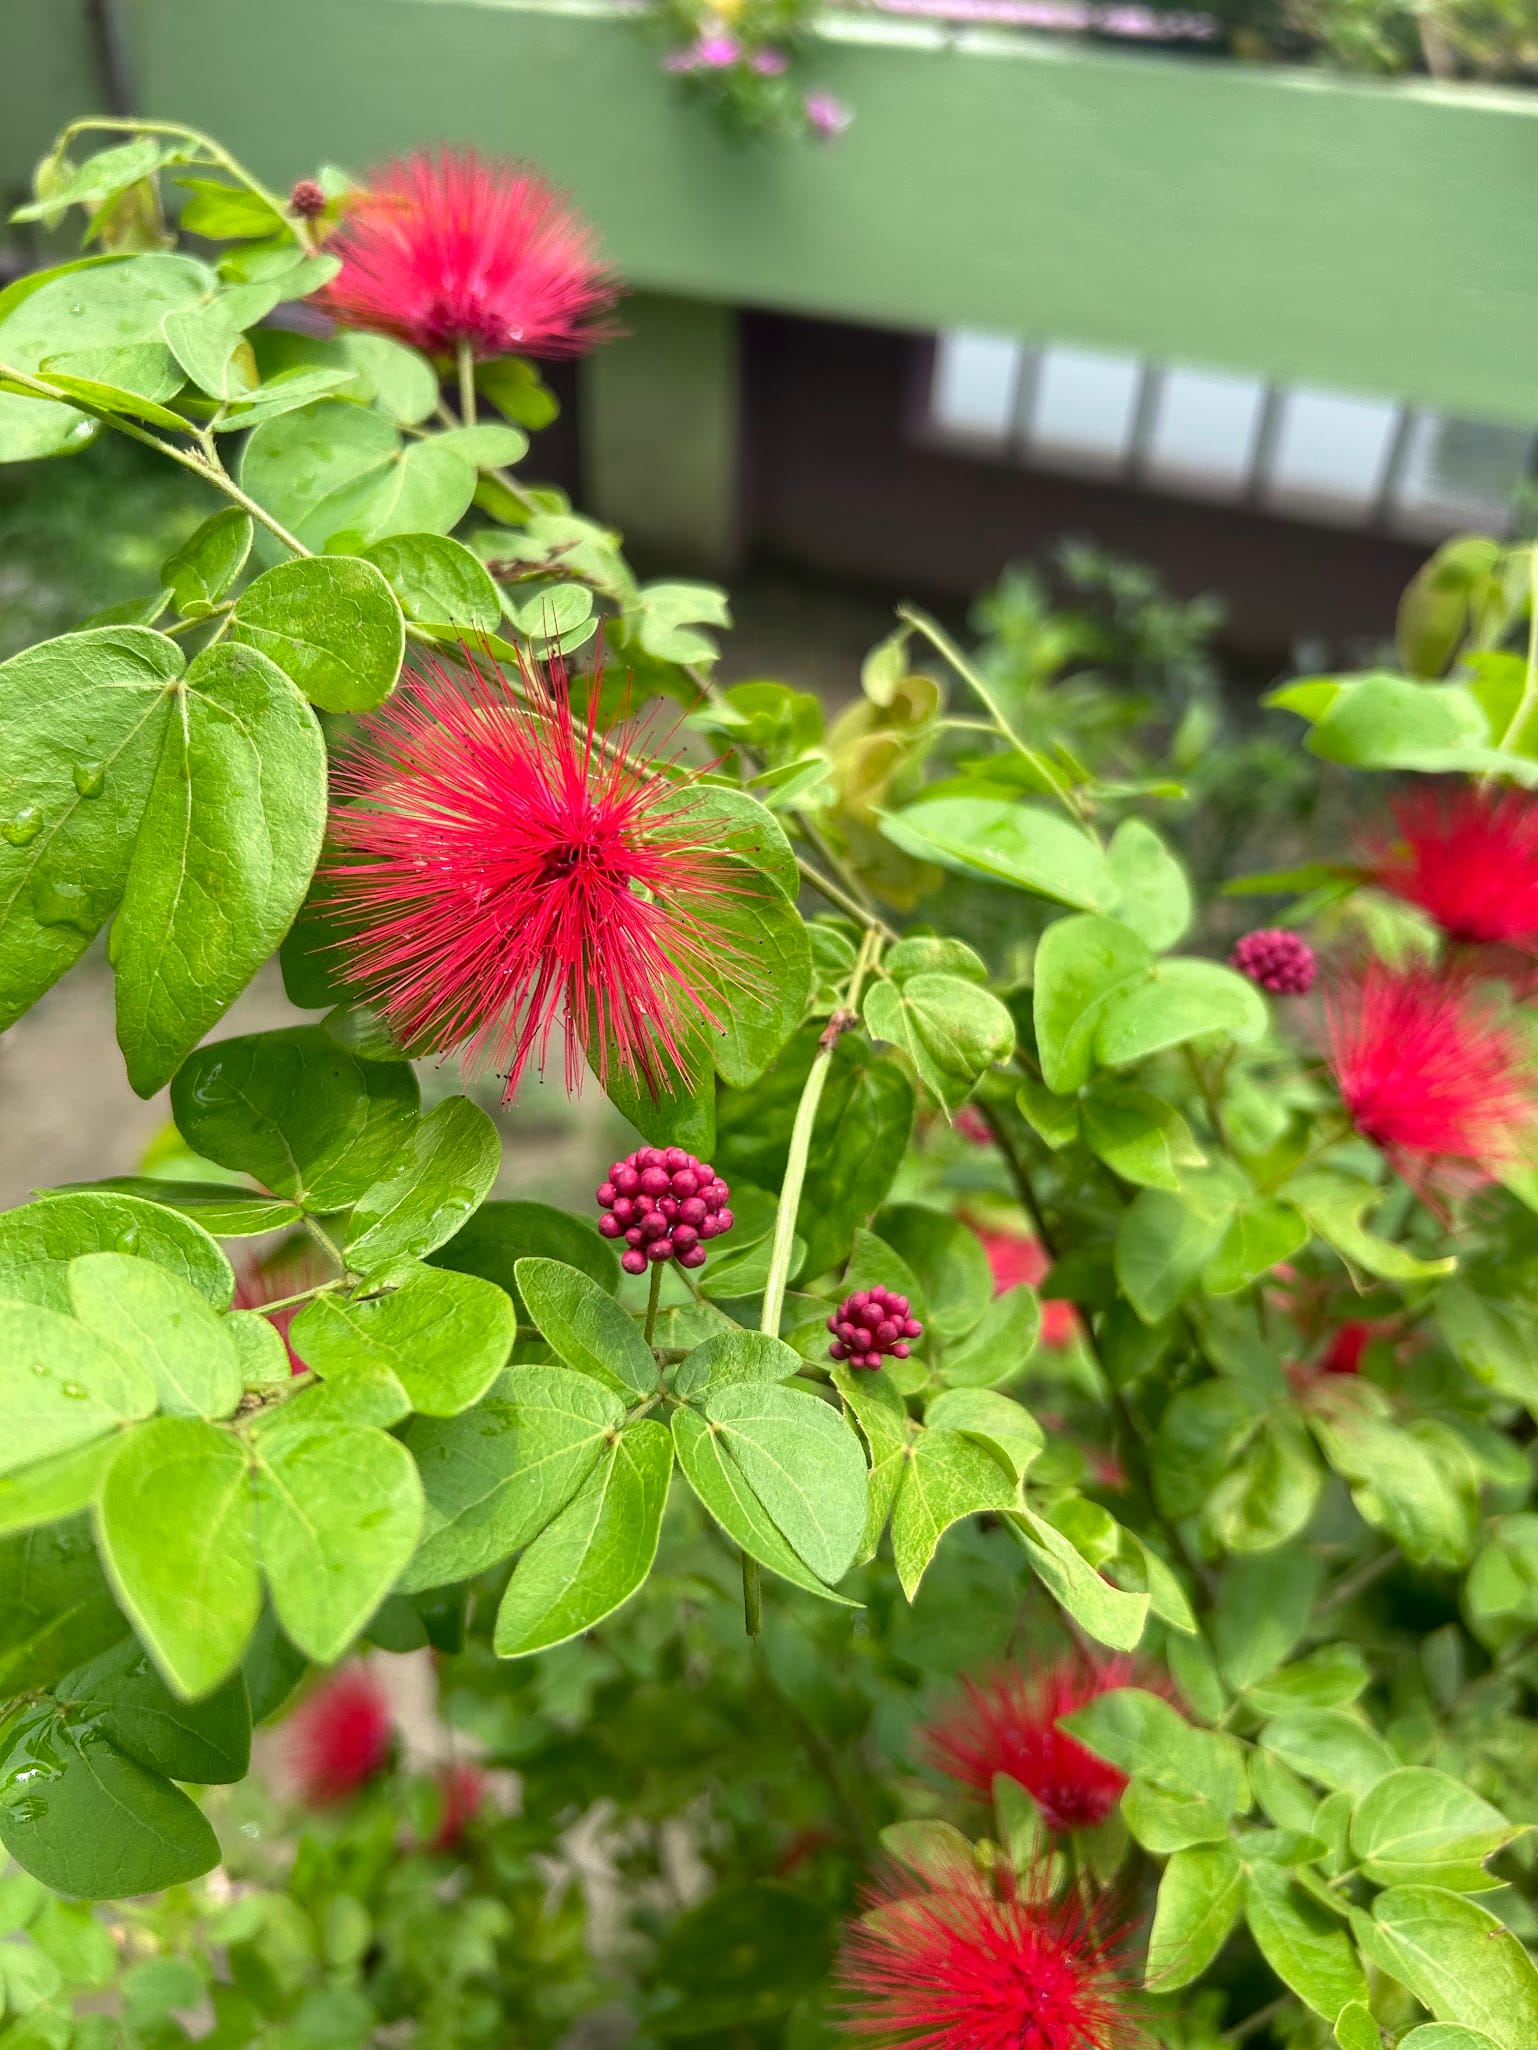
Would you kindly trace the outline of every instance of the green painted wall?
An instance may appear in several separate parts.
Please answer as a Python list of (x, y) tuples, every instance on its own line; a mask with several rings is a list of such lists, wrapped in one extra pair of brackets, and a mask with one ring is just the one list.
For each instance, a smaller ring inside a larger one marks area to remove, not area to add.
[[(857, 108), (855, 129), (834, 147), (736, 148), (679, 99), (641, 28), (603, 8), (472, 0), (121, 0), (143, 108), (211, 126), (277, 181), (327, 156), (358, 166), (408, 144), (447, 137), (531, 155), (575, 191), (632, 284), (649, 291), (925, 328), (961, 324), (1131, 348), (1163, 357), (1411, 398), (1452, 411), (1529, 420), (1538, 415), (1538, 247), (1538, 94), (1367, 82), (979, 34), (949, 39), (933, 28), (850, 19), (826, 30), (814, 71)], [(78, 57), (78, 0), (10, 0), (6, 96), (28, 148)]]

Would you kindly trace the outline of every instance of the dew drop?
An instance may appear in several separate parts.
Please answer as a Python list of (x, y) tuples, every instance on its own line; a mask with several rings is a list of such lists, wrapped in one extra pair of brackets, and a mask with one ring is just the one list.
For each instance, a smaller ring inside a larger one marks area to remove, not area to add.
[(32, 1366), (32, 1372), (37, 1376), (47, 1378), (49, 1370), (43, 1362), (34, 1362)]
[(87, 1393), (86, 1389), (80, 1384), (72, 1381), (67, 1381), (61, 1384), (61, 1392), (66, 1398), (75, 1399), (83, 1399)]
[(42, 815), (37, 806), (30, 805), (21, 809), (11, 818), (0, 823), (0, 834), (13, 846), (24, 846), (36, 837), (42, 826)]
[(48, 1815), (48, 1802), (39, 1795), (27, 1795), (6, 1803), (7, 1818), (12, 1824), (25, 1826), (41, 1822)]
[(140, 1232), (137, 1226), (128, 1226), (116, 1235), (115, 1247), (120, 1253), (132, 1254), (137, 1251), (140, 1240)]
[(80, 303), (75, 303), (70, 308), (70, 312), (72, 316), (81, 316), (84, 312), (84, 306)]
[(84, 798), (94, 798), (102, 794), (105, 782), (105, 769), (101, 762), (88, 760), (75, 763), (72, 768), (72, 779), (77, 792)]
[(95, 934), (97, 920), (93, 917), (88, 892), (82, 884), (57, 877), (39, 876), (33, 879), (31, 894), (34, 915), (39, 926), (71, 928), (89, 937)]

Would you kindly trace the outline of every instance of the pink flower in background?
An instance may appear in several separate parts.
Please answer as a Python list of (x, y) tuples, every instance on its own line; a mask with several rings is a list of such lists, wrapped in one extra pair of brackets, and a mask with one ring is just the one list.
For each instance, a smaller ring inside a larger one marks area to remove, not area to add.
[(782, 76), (789, 67), (789, 59), (782, 51), (771, 48), (765, 48), (754, 53), (750, 61), (752, 69), (761, 76), (770, 77)]
[[(1033, 1236), (974, 1227), (987, 1255), (996, 1295), (1021, 1284), (1039, 1288), (1049, 1273), (1051, 1263), (1039, 1239)], [(1041, 1302), (1041, 1343), (1050, 1349), (1060, 1349), (1070, 1343), (1078, 1329), (1078, 1316), (1071, 1302), (1047, 1299)]]
[(302, 1798), (310, 1806), (327, 1806), (347, 1798), (385, 1767), (392, 1742), (392, 1718), (383, 1692), (364, 1666), (354, 1666), (338, 1671), (322, 1681), (293, 1714), (288, 1727), (291, 1760)]
[(739, 42), (732, 36), (720, 32), (703, 34), (694, 45), (694, 54), (700, 67), (708, 69), (729, 69), (738, 62), (742, 54)]
[(808, 123), (815, 134), (828, 139), (836, 138), (844, 134), (851, 125), (853, 116), (850, 110), (833, 95), (824, 91), (813, 91), (804, 97), (803, 110)]
[(431, 1840), (430, 1849), (442, 1853), (450, 1852), (458, 1846), (467, 1828), (479, 1814), (485, 1798), (486, 1786), (484, 1775), (473, 1765), (464, 1761), (457, 1761), (443, 1768), (439, 1782), (441, 1813), (438, 1826)]

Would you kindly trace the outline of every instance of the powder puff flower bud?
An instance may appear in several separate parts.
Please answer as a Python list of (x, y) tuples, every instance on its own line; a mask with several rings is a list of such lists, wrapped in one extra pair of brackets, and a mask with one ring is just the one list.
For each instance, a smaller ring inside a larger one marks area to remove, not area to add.
[(910, 1315), (909, 1298), (879, 1285), (849, 1294), (826, 1322), (832, 1337), (828, 1350), (834, 1361), (846, 1361), (855, 1368), (878, 1370), (884, 1356), (905, 1360), (910, 1354), (912, 1342), (922, 1336), (923, 1325)]
[(701, 35), (693, 47), (694, 60), (698, 67), (713, 70), (729, 69), (737, 63), (742, 55), (741, 46), (734, 36), (717, 32)]
[(313, 179), (301, 179), (294, 184), (289, 195), (289, 212), (297, 218), (308, 220), (317, 218), (326, 211), (327, 197), (321, 185)]
[(1424, 911), (1450, 939), (1469, 943), (1531, 946), (1538, 941), (1538, 797), (1527, 791), (1465, 785), (1451, 789), (1423, 786), (1392, 803), (1398, 838), (1369, 852), (1370, 876), (1376, 885)]
[(1006, 1865), (987, 1875), (959, 1854), (931, 1860), (922, 1873), (889, 1866), (863, 1898), (864, 1914), (847, 1932), (840, 1969), (846, 2030), (853, 2035), (919, 2050), (1114, 2050), (1135, 2040), (1118, 1963), (1118, 1933), (1073, 1885), (1054, 1902), (1050, 1870), (1043, 1861), (1019, 1877)]
[(548, 358), (578, 354), (602, 334), (597, 324), (614, 299), (613, 283), (598, 261), (590, 232), (552, 188), (528, 168), (484, 159), (471, 152), (418, 153), (386, 164), (349, 202), (327, 248), (344, 266), (322, 295), (321, 305), (342, 325), (391, 334), (430, 354), (468, 348), (481, 359), (519, 353)]
[(327, 1806), (345, 1799), (382, 1770), (388, 1759), (392, 1738), (391, 1717), (384, 1693), (364, 1667), (355, 1666), (338, 1671), (321, 1682), (295, 1712), (288, 1725), (291, 1761), (302, 1799), (310, 1806)]
[(730, 1190), (709, 1165), (678, 1147), (644, 1147), (612, 1165), (608, 1179), (596, 1190), (596, 1199), (603, 1213), (597, 1227), (604, 1238), (625, 1243), (620, 1265), (631, 1274), (643, 1273), (648, 1266), (674, 1258), (682, 1268), (699, 1268), (706, 1260), (706, 1243), (730, 1230), (735, 1220), (728, 1205)]
[(967, 1104), (957, 1111), (953, 1121), (953, 1128), (958, 1136), (979, 1147), (990, 1147), (995, 1143), (993, 1131), (979, 1109), (974, 1105)]
[(566, 1087), (575, 1094), (590, 1058), (606, 1086), (612, 1073), (656, 1096), (685, 1071), (685, 1042), (701, 1024), (718, 1029), (724, 983), (755, 987), (756, 971), (716, 918), (743, 887), (718, 827), (690, 809), (690, 786), (608, 744), (596, 722), (602, 686), (593, 677), (586, 720), (574, 719), (564, 667), (524, 665), (521, 698), (466, 658), (463, 678), (436, 664), (405, 677), (390, 698), (363, 722), (358, 743), (336, 770), (327, 900), (343, 932), (336, 953), (342, 977), (381, 1008), (401, 1043), (420, 1053), (462, 1052), (469, 1069), (485, 1063), (506, 1074), (509, 1100), (531, 1058), (542, 1068), (553, 1031), (563, 1028)]
[(1257, 985), (1276, 995), (1304, 995), (1313, 987), (1317, 972), (1317, 961), (1312, 947), (1297, 933), (1285, 929), (1265, 928), (1246, 934), (1236, 944), (1229, 956), (1230, 965)]
[(1086, 1656), (1059, 1659), (1031, 1673), (1017, 1665), (998, 1668), (979, 1681), (963, 1680), (963, 1698), (920, 1732), (921, 1746), (931, 1765), (986, 1798), (998, 1773), (1012, 1778), (1033, 1797), (1049, 1830), (1064, 1831), (1098, 1825), (1113, 1811), (1127, 1783), (1125, 1776), (1057, 1726), (1060, 1719), (1103, 1694), (1138, 1682), (1136, 1664), (1127, 1658), (1094, 1662)]
[(1413, 1184), (1437, 1158), (1488, 1165), (1517, 1159), (1533, 1130), (1538, 1103), (1532, 1072), (1521, 1044), (1488, 1000), (1467, 983), (1420, 966), (1399, 972), (1376, 960), (1331, 993), (1329, 1004), (1329, 1062), (1345, 1106), (1357, 1131), (1380, 1147)]

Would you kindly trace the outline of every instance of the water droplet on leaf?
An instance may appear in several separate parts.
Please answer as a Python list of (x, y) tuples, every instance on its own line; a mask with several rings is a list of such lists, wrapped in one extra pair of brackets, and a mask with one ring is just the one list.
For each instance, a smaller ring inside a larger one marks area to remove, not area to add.
[(34, 915), (39, 926), (71, 928), (89, 937), (94, 935), (97, 923), (87, 890), (79, 883), (52, 876), (39, 876), (33, 879), (31, 894)]
[(98, 761), (81, 761), (72, 766), (72, 780), (77, 791), (83, 798), (93, 798), (101, 795), (105, 782), (105, 772), (103, 764)]
[(42, 826), (42, 815), (38, 807), (30, 805), (20, 810), (12, 818), (0, 823), (0, 834), (13, 846), (24, 846), (36, 837)]

